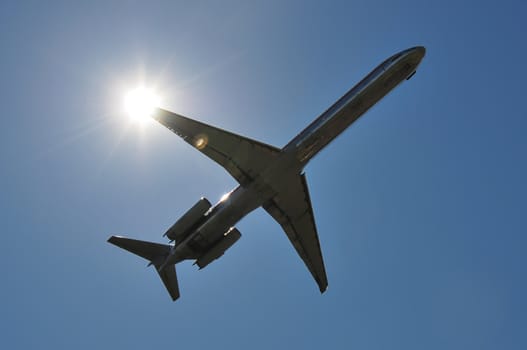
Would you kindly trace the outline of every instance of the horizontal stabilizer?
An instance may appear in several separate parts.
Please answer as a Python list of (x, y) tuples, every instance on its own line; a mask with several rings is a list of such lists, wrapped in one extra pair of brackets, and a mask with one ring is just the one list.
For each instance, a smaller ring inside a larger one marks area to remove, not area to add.
[(167, 266), (160, 271), (158, 271), (159, 275), (163, 282), (165, 286), (173, 301), (177, 300), (180, 296), (176, 272), (175, 265)]
[(113, 236), (108, 239), (108, 242), (150, 261), (155, 266), (158, 273), (173, 301), (179, 298), (180, 295), (175, 267), (174, 265), (163, 266), (163, 263), (170, 251), (171, 247), (170, 245), (161, 244), (133, 239), (117, 236)]
[(133, 239), (117, 236), (113, 236), (108, 239), (108, 242), (128, 251), (144, 258), (154, 263), (161, 257), (165, 257), (170, 251), (171, 246), (169, 245), (161, 244)]

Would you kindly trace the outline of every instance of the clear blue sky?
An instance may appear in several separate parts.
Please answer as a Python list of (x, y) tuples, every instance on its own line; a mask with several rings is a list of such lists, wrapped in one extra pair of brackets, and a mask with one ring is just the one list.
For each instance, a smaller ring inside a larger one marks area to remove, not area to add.
[[(0, 7), (0, 96), (2, 125), (0, 129), (1, 234), (0, 343), (3, 348), (29, 348), (223, 349), (527, 349), (526, 212), (527, 187), (525, 86), (527, 56), (525, 6), (521, 1), (359, 1), (333, 2), (283, 1), (51, 2), (3, 1)], [(110, 233), (163, 242), (162, 233), (202, 195), (215, 202), (236, 184), (225, 171), (158, 124), (142, 129), (125, 119), (121, 104), (124, 93), (142, 81), (159, 88), (166, 108), (277, 146), (284, 144), (384, 59), (398, 51), (421, 44), (429, 50), (415, 77), (397, 88), (312, 161), (306, 171), (329, 280), (329, 289), (323, 296), (277, 224), (261, 209), (239, 222), (242, 239), (219, 260), (200, 272), (188, 262), (178, 265), (182, 298), (172, 304), (156, 273), (143, 260), (105, 243)]]

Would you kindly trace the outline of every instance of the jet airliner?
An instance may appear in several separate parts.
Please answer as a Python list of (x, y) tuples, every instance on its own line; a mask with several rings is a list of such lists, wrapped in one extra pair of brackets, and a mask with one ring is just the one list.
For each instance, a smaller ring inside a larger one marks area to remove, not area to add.
[(115, 236), (109, 237), (108, 242), (142, 257), (155, 267), (174, 302), (180, 295), (176, 273), (175, 264), (185, 260), (194, 260), (200, 269), (221, 257), (242, 235), (235, 226), (238, 221), (258, 207), (263, 207), (281, 226), (316, 282), (321, 293), (327, 289), (328, 283), (306, 179), (303, 169), (312, 158), (376, 103), (403, 81), (412, 77), (425, 54), (425, 47), (418, 46), (399, 52), (384, 61), (281, 149), (206, 124), (159, 108), (150, 116), (169, 129), (195, 148), (223, 167), (240, 184), (213, 206), (206, 198), (202, 198), (168, 229), (164, 235), (169, 240), (168, 245)]

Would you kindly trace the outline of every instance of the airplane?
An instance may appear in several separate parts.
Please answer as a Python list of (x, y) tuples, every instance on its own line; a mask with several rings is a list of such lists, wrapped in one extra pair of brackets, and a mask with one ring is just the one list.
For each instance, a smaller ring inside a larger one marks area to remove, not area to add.
[(132, 239), (119, 236), (110, 236), (108, 242), (148, 260), (150, 265), (154, 265), (173, 301), (180, 297), (175, 265), (185, 260), (194, 260), (200, 270), (222, 256), (242, 235), (235, 226), (238, 221), (257, 208), (262, 207), (277, 221), (284, 231), (316, 282), (321, 293), (327, 290), (328, 283), (305, 174), (303, 170), (310, 160), (357, 119), (404, 80), (412, 77), (425, 54), (425, 47), (416, 46), (395, 54), (384, 61), (281, 149), (206, 124), (157, 107), (151, 117), (179, 136), (186, 142), (223, 167), (240, 184), (213, 206), (208, 199), (202, 198), (164, 233), (170, 244), (162, 244)]

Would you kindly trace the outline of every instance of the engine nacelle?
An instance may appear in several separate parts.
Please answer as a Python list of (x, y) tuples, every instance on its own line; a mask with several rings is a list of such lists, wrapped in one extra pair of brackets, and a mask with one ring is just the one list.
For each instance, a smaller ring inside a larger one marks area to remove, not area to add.
[(211, 208), (211, 203), (205, 198), (201, 198), (198, 202), (183, 215), (174, 225), (169, 228), (165, 234), (170, 240), (180, 241), (187, 237), (196, 226), (200, 223), (203, 218), (205, 213)]
[(229, 249), (241, 236), (239, 230), (233, 227), (226, 233), (224, 235), (216, 244), (198, 259), (197, 259), (196, 263), (199, 267), (201, 269), (205, 267), (209, 264), (223, 255), (227, 249)]

